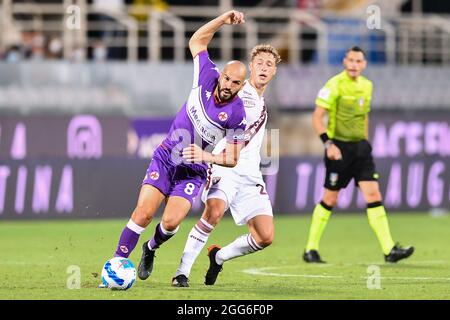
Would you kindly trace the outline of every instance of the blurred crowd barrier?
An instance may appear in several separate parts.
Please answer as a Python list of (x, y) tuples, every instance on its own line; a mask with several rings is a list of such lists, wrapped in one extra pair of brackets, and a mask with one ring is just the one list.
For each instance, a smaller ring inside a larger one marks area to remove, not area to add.
[[(17, 64), (0, 63), (0, 113), (37, 114), (44, 112), (70, 114), (85, 112), (104, 114), (146, 115), (153, 116), (174, 116), (187, 97), (192, 83), (193, 63), (187, 63), (113, 63), (101, 64), (56, 62), (40, 63), (29, 62)], [(450, 67), (369, 66), (364, 75), (374, 83), (372, 109), (395, 109), (408, 110), (431, 109), (450, 109)], [(317, 93), (329, 78), (341, 71), (342, 67), (320, 66), (298, 66), (280, 65), (276, 74), (265, 94), (268, 108), (283, 111), (312, 110)], [(218, 63), (219, 68), (223, 67), (223, 63)]]
[(236, 1), (224, 0), (210, 1), (142, 0), (4, 0), (0, 3), (0, 59), (13, 63), (25, 60), (49, 60), (62, 59), (74, 62), (87, 61), (127, 60), (131, 62), (142, 60), (155, 62), (166, 61), (182, 62), (190, 60), (188, 45), (189, 38), (197, 29), (208, 21), (231, 9), (243, 11), (246, 16), (246, 24), (238, 27), (224, 27), (210, 44), (211, 53), (214, 59), (225, 61), (233, 59), (245, 59), (253, 46), (266, 41), (278, 48), (284, 61), (293, 64), (309, 63), (340, 65), (342, 56), (347, 48), (357, 44), (366, 49), (370, 63), (416, 65), (428, 64), (437, 65), (447, 65), (450, 61), (450, 24), (449, 19), (450, 5), (444, 1), (368, 0), (273, 0), (269, 1), (259, 0)]

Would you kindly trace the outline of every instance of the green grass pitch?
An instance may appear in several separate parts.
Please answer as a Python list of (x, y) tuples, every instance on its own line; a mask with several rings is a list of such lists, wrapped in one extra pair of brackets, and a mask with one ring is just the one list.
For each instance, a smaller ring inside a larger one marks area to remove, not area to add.
[[(417, 250), (412, 257), (397, 264), (385, 264), (377, 241), (364, 214), (345, 215), (337, 213), (331, 217), (321, 243), (321, 255), (328, 263), (324, 265), (310, 265), (303, 262), (301, 258), (310, 222), (310, 216), (279, 216), (275, 218), (276, 233), (274, 244), (263, 251), (227, 262), (215, 285), (208, 287), (203, 284), (203, 278), (208, 265), (206, 247), (211, 244), (225, 245), (247, 231), (246, 227), (237, 227), (230, 218), (225, 218), (212, 234), (207, 245), (194, 266), (190, 279), (191, 288), (174, 288), (169, 285), (177, 266), (189, 231), (197, 219), (191, 218), (183, 221), (179, 233), (157, 251), (153, 275), (146, 281), (138, 280), (129, 291), (112, 291), (98, 288), (102, 264), (113, 254), (120, 233), (127, 220), (5, 221), (0, 222), (0, 242), (1, 246), (0, 273), (2, 277), (0, 288), (0, 299), (129, 299), (172, 300), (198, 299), (205, 300), (252, 299), (259, 300), (298, 299), (450, 299), (450, 216), (432, 217), (426, 214), (389, 214), (389, 220), (393, 237), (404, 245), (413, 244)], [(139, 261), (142, 243), (153, 234), (155, 222), (142, 235), (136, 250), (130, 256), (136, 267)], [(74, 265), (80, 268), (81, 289), (67, 289), (67, 283), (73, 275), (70, 268)], [(366, 277), (377, 274), (373, 270), (379, 270), (380, 289), (369, 289), (367, 283), (377, 285), (377, 279)]]

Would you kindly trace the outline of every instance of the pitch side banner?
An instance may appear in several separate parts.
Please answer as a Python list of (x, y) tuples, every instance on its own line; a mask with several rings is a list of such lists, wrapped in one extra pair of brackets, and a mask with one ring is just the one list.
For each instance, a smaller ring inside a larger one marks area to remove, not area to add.
[[(0, 166), (0, 218), (18, 219), (35, 218), (108, 218), (129, 216), (134, 208), (141, 183), (144, 177), (148, 164), (148, 160), (124, 159), (82, 160), (58, 159), (60, 160), (43, 160), (3, 161)], [(413, 159), (401, 158), (377, 160), (377, 165), (381, 178), (380, 183), (386, 207), (392, 211), (426, 211), (432, 208), (450, 208), (450, 164), (439, 157), (419, 158)], [(324, 175), (325, 171), (322, 162), (316, 158), (285, 158), (280, 160), (280, 169), (276, 175), (266, 176), (267, 189), (277, 214), (296, 213), (310, 213), (321, 196)], [(357, 188), (351, 183), (340, 195), (337, 207), (341, 212), (360, 212), (364, 210), (365, 204)], [(198, 215), (203, 207), (197, 198), (192, 213)]]
[[(170, 119), (129, 119), (125, 117), (79, 115), (72, 117), (60, 116), (0, 117), (0, 219), (95, 218), (128, 217), (133, 209), (136, 202), (139, 189), (153, 151), (164, 137), (170, 125)], [(427, 211), (435, 208), (450, 209), (450, 116), (444, 112), (423, 112), (419, 113), (374, 113), (371, 119), (371, 140), (385, 205), (390, 211)], [(278, 160), (277, 170), (270, 170), (273, 174), (266, 176), (267, 189), (277, 214), (309, 214), (321, 196), (324, 173), (322, 159), (318, 157), (283, 157)], [(352, 182), (340, 195), (337, 209), (343, 212), (359, 212), (365, 208), (364, 201)], [(192, 213), (198, 215), (202, 209), (202, 205), (197, 198)]]
[(19, 161), (40, 158), (94, 159), (103, 159), (109, 157), (120, 157), (126, 155), (127, 141), (127, 132), (129, 128), (129, 120), (122, 116), (96, 116), (87, 114), (72, 116), (33, 116), (25, 117), (0, 115), (0, 161), (10, 159)]
[[(385, 206), (392, 211), (427, 211), (434, 208), (450, 208), (450, 163), (438, 157), (420, 157), (413, 159), (400, 157), (395, 159), (380, 159), (376, 160), (377, 170), (380, 175), (380, 186), (384, 199)], [(321, 200), (325, 171), (323, 163), (317, 159), (304, 158), (306, 159), (291, 158), (280, 160), (281, 167), (279, 173), (274, 177), (266, 177), (268, 191), (272, 191), (271, 198), (277, 212), (284, 213), (311, 212), (316, 203)], [(337, 210), (344, 212), (361, 212), (367, 207), (360, 192), (351, 181), (346, 189), (342, 190), (338, 199)]]

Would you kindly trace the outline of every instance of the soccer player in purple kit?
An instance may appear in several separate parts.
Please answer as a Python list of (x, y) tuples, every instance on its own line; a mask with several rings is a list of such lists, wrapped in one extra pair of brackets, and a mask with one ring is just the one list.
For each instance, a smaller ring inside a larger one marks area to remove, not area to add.
[[(233, 10), (223, 14), (204, 25), (194, 33), (189, 42), (189, 47), (193, 57), (194, 67), (193, 86), (187, 101), (175, 117), (167, 137), (155, 151), (142, 185), (136, 207), (120, 237), (115, 256), (127, 258), (136, 246), (141, 233), (146, 229), (164, 199), (166, 204), (161, 221), (156, 226), (153, 237), (142, 245), (142, 255), (138, 270), (139, 279), (146, 280), (151, 274), (156, 250), (176, 233), (181, 222), (190, 210), (193, 201), (207, 177), (208, 163), (229, 167), (236, 166), (243, 143), (243, 132), (245, 128), (245, 112), (242, 100), (236, 95), (243, 86), (246, 75), (246, 66), (238, 61), (228, 62), (220, 75), (216, 66), (209, 58), (207, 47), (213, 36), (222, 26), (240, 24), (245, 22), (243, 13)], [(228, 138), (225, 153), (218, 155), (210, 154), (214, 147), (224, 137)]]

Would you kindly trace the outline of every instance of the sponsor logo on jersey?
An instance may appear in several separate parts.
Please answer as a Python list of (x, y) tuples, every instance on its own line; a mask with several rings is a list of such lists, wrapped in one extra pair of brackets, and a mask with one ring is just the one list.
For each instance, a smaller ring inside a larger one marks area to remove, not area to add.
[(211, 96), (211, 92), (206, 90), (205, 91), (205, 95), (207, 99), (208, 102)]
[(202, 116), (202, 111), (198, 112), (198, 111), (195, 106), (190, 106), (192, 107), (187, 108), (188, 112), (188, 114), (197, 132), (202, 138), (204, 140), (210, 144), (215, 145), (217, 137), (221, 137), (221, 135), (218, 135), (218, 132), (214, 132), (220, 129), (214, 129), (212, 124), (210, 125), (206, 125), (206, 122), (202, 121), (202, 118), (204, 119), (204, 115)]
[(249, 99), (246, 97), (242, 99), (244, 106), (245, 107), (256, 107), (256, 103), (253, 99)]
[(228, 114), (225, 112), (220, 112), (218, 115), (219, 120), (224, 121), (226, 121), (228, 118)]
[(244, 142), (249, 140), (251, 136), (247, 133), (246, 132), (242, 132), (242, 133), (234, 135), (233, 136), (233, 140), (238, 141), (244, 141)]
[(155, 171), (154, 171), (149, 174), (151, 175), (149, 175), (152, 180), (158, 180), (159, 178), (159, 173)]
[(194, 88), (189, 96), (188, 103), (186, 107), (186, 111), (190, 120), (196, 131), (199, 136), (206, 142), (211, 145), (215, 146), (220, 139), (224, 137), (224, 130), (219, 123), (211, 120), (204, 109), (201, 101), (200, 92), (201, 88)]

